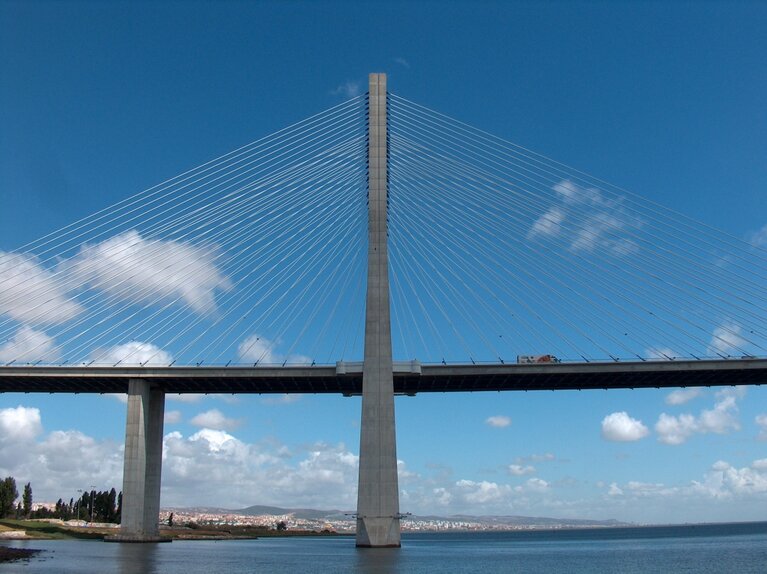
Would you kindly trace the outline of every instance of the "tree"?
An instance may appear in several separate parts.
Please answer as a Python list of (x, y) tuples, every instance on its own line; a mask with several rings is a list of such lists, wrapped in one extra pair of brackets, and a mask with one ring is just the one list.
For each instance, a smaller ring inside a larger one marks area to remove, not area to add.
[(23, 496), (22, 498), (23, 502), (23, 513), (25, 517), (29, 517), (31, 513), (32, 509), (32, 500), (33, 502), (31, 483), (27, 483), (24, 487)]
[(284, 522), (286, 521), (279, 521), (276, 526), (276, 530), (279, 531), (283, 531), (287, 530), (287, 524)]
[(172, 512), (171, 512), (168, 518), (168, 526), (171, 527), (173, 526), (174, 513)]
[(16, 507), (15, 502), (18, 497), (18, 492), (16, 488), (16, 483), (14, 478), (9, 476), (4, 479), (0, 484), (0, 518), (14, 516)]

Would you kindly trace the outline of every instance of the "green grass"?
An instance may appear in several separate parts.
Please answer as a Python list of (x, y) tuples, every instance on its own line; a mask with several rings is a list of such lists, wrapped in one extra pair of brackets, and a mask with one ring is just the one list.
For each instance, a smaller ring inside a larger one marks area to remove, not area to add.
[(0, 525), (16, 530), (25, 530), (29, 538), (44, 539), (102, 539), (105, 533), (101, 531), (85, 531), (78, 529), (73, 529), (44, 522), (26, 520), (2, 519)]

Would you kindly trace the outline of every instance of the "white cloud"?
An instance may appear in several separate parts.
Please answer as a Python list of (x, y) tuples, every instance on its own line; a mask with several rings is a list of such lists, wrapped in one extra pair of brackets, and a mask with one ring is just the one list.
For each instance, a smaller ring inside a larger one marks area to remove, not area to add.
[(182, 415), (180, 411), (176, 410), (173, 410), (164, 412), (164, 424), (178, 424), (182, 419)]
[(601, 432), (604, 439), (611, 441), (637, 441), (647, 436), (650, 432), (645, 425), (639, 420), (630, 417), (625, 411), (620, 411), (606, 416), (602, 421), (602, 427)]
[(683, 414), (676, 416), (669, 415), (665, 413), (661, 414), (655, 428), (659, 441), (671, 445), (678, 445), (683, 443), (694, 434), (698, 433), (703, 434), (708, 433), (725, 434), (731, 431), (740, 429), (740, 424), (737, 417), (738, 412), (737, 399), (742, 397), (745, 393), (745, 387), (734, 387), (721, 390), (716, 394), (716, 401), (713, 409), (703, 410), (697, 417), (690, 414)]
[(614, 482), (610, 484), (607, 494), (609, 498), (638, 502), (645, 507), (656, 505), (667, 512), (672, 504), (686, 509), (693, 503), (712, 509), (712, 502), (721, 501), (730, 509), (735, 500), (743, 501), (746, 505), (754, 504), (758, 506), (767, 494), (767, 459), (754, 460), (748, 467), (737, 468), (722, 460), (716, 461), (704, 475), (701, 480), (694, 480), (679, 486), (668, 486), (661, 483), (654, 483), (631, 481), (621, 486)]
[(167, 366), (173, 362), (173, 357), (169, 353), (150, 343), (135, 341), (115, 346), (109, 349), (98, 349), (91, 353), (91, 358), (95, 364), (107, 364), (112, 365), (116, 364), (127, 365), (154, 365)]
[(15, 408), (8, 408), (0, 410), (0, 436), (2, 436), (4, 441), (18, 441), (25, 442), (35, 438), (42, 433), (42, 423), (39, 409), (35, 408), (28, 408), (21, 405)]
[(464, 500), (469, 503), (482, 505), (501, 501), (509, 495), (513, 489), (508, 485), (500, 485), (494, 482), (486, 481), (459, 480), (455, 484), (458, 491)]
[(671, 445), (676, 445), (684, 443), (687, 439), (695, 433), (697, 428), (697, 422), (694, 416), (689, 414), (684, 414), (677, 416), (668, 415), (662, 412), (655, 426), (655, 430), (658, 435), (658, 441)]
[(214, 430), (233, 430), (242, 425), (243, 421), (226, 417), (222, 412), (217, 409), (213, 409), (200, 413), (191, 419), (190, 423), (196, 426)]
[(508, 466), (508, 472), (512, 475), (517, 476), (521, 476), (535, 473), (535, 468), (531, 465), (527, 465), (525, 466), (516, 464), (512, 464)]
[(20, 407), (0, 410), (0, 475), (16, 477), (17, 484), (32, 483), (36, 500), (54, 500), (69, 493), (75, 495), (77, 489), (93, 484), (100, 489), (120, 486), (123, 467), (122, 449), (110, 441), (98, 441), (75, 430), (56, 430), (44, 436), (41, 413), (37, 408)]
[(23, 325), (16, 332), (13, 336), (0, 346), (0, 362), (8, 362), (15, 361), (16, 363), (37, 362), (51, 363), (57, 361), (60, 357), (60, 351), (56, 348), (54, 339), (42, 331)]
[(238, 355), (240, 359), (245, 362), (263, 365), (278, 364), (311, 364), (311, 358), (296, 354), (285, 355), (276, 351), (279, 341), (272, 341), (257, 334), (253, 334), (242, 341), (238, 347)]
[(215, 295), (217, 290), (224, 291), (231, 289), (231, 283), (215, 265), (216, 249), (196, 246), (181, 241), (150, 239), (143, 238), (136, 230), (130, 230), (97, 244), (82, 246), (77, 256), (61, 264), (61, 268), (73, 286), (88, 285), (124, 300), (147, 303), (182, 302), (200, 315), (216, 311)]
[(735, 323), (727, 321), (714, 329), (710, 343), (706, 353), (710, 356), (728, 356), (731, 354), (742, 354), (742, 348), (748, 342), (740, 335), (741, 327)]
[(352, 80), (347, 80), (341, 84), (331, 91), (331, 95), (339, 95), (348, 98), (353, 98), (361, 94), (361, 88), (360, 83)]
[(692, 487), (695, 492), (712, 498), (727, 499), (740, 496), (767, 493), (767, 469), (763, 465), (763, 459), (753, 461), (751, 467), (736, 468), (724, 461), (717, 461), (701, 482), (694, 481)]
[(501, 428), (508, 427), (511, 423), (510, 417), (501, 415), (494, 415), (496, 416), (491, 416), (486, 419), (485, 422), (488, 425), (495, 428)]
[(757, 231), (752, 233), (749, 237), (749, 242), (755, 246), (763, 248), (767, 248), (767, 225), (765, 225)]
[(35, 325), (44, 324), (58, 324), (66, 322), (81, 313), (83, 309), (77, 302), (70, 300), (59, 275), (44, 269), (38, 259), (34, 256), (0, 251), (0, 314), (5, 314), (18, 321)]
[(532, 492), (543, 493), (548, 491), (551, 485), (546, 481), (537, 477), (528, 479), (523, 487), (518, 487), (514, 490), (525, 492)]
[(623, 490), (614, 482), (609, 485), (608, 496), (618, 496), (623, 495)]
[(760, 440), (767, 441), (767, 413), (763, 414), (760, 414), (755, 417), (756, 424), (760, 427), (760, 431), (757, 438)]
[(665, 399), (666, 404), (671, 405), (682, 405), (701, 395), (701, 390), (698, 388), (688, 388), (672, 391)]
[(356, 502), (356, 483), (358, 471), (358, 458), (341, 444), (333, 446), (322, 443), (312, 444), (295, 453), (286, 453), (283, 447), (276, 443), (248, 444), (223, 431), (204, 429), (186, 439), (179, 432), (169, 433), (165, 438), (163, 477), (163, 505), (187, 505), (189, 500), (195, 500), (197, 504), (233, 508), (240, 508), (254, 504), (270, 504), (292, 507), (354, 509)]
[(552, 236), (559, 234), (562, 229), (561, 225), (565, 218), (565, 214), (562, 209), (556, 207), (552, 207), (545, 213), (535, 221), (528, 233), (528, 239), (537, 235)]
[[(560, 237), (569, 244), (569, 249), (578, 252), (590, 252), (599, 250), (618, 256), (630, 255), (639, 251), (639, 245), (631, 238), (630, 231), (641, 228), (644, 222), (637, 216), (629, 212), (623, 205), (623, 198), (607, 199), (598, 189), (579, 186), (570, 180), (563, 180), (553, 186), (558, 204), (551, 207), (533, 223), (527, 235), (529, 239), (540, 237)], [(566, 220), (570, 223), (566, 228), (563, 224)]]
[(410, 69), (411, 67), (410, 63), (405, 58), (401, 57), (394, 58), (394, 62), (404, 67), (405, 68)]

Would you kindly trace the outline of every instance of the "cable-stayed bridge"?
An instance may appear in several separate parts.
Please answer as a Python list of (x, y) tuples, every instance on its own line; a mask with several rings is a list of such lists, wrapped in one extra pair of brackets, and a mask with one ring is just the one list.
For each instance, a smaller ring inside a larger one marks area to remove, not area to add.
[(0, 254), (0, 392), (129, 392), (122, 539), (157, 539), (165, 393), (336, 393), (363, 396), (357, 543), (362, 546), (399, 546), (399, 517), (393, 394), (459, 391), (667, 387), (763, 383), (767, 375), (765, 320), (767, 309), (765, 251), (573, 169), (388, 92), (385, 76), (373, 73), (367, 93), (218, 158), (28, 244)]

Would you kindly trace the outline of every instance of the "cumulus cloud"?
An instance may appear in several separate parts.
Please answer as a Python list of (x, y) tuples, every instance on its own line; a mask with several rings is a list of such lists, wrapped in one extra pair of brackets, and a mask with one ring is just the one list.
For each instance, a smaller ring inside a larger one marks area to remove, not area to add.
[(602, 425), (601, 434), (606, 440), (623, 442), (640, 440), (649, 434), (648, 428), (640, 421), (629, 416), (625, 411), (620, 411), (606, 416), (602, 421)]
[(661, 483), (653, 483), (637, 481), (630, 481), (621, 486), (614, 482), (609, 485), (607, 496), (613, 498), (622, 498), (628, 500), (644, 500), (646, 504), (653, 500), (658, 501), (662, 504), (686, 504), (693, 500), (706, 500), (709, 507), (712, 501), (732, 501), (736, 499), (745, 500), (755, 496), (760, 497), (767, 495), (767, 459), (759, 459), (752, 462), (749, 466), (738, 468), (722, 460), (716, 461), (700, 480), (693, 480), (681, 486), (668, 486)]
[(550, 485), (547, 481), (540, 478), (529, 478), (523, 486), (516, 487), (515, 490), (518, 492), (532, 492), (543, 493), (549, 491)]
[(706, 353), (711, 356), (728, 356), (733, 353), (738, 354), (743, 354), (742, 348), (748, 342), (740, 335), (741, 327), (733, 322), (727, 321), (714, 329), (709, 346)]
[(81, 313), (83, 309), (78, 303), (70, 299), (59, 275), (45, 269), (37, 258), (31, 255), (12, 253), (0, 251), (0, 314), (6, 314), (17, 321), (34, 325), (49, 324), (60, 324), (70, 320)]
[(482, 505), (489, 503), (500, 502), (512, 492), (511, 486), (488, 481), (459, 480), (455, 484), (457, 490), (461, 497), (467, 502)]
[(535, 468), (531, 465), (527, 465), (525, 466), (517, 464), (512, 464), (508, 466), (508, 470), (509, 474), (516, 476), (521, 476), (535, 473)]
[(767, 413), (763, 414), (760, 414), (755, 417), (755, 423), (759, 426), (760, 430), (757, 438), (760, 440), (764, 440), (767, 441)]
[(75, 493), (77, 489), (94, 483), (100, 488), (121, 485), (123, 465), (122, 449), (111, 441), (97, 441), (76, 430), (56, 430), (44, 435), (41, 413), (38, 408), (20, 407), (0, 410), (0, 476), (15, 476), (17, 483), (33, 482), (36, 500), (54, 500), (68, 492)]
[(60, 357), (60, 351), (56, 347), (54, 339), (42, 331), (23, 325), (16, 332), (13, 336), (0, 346), (0, 362), (8, 363), (12, 361), (18, 363), (38, 362), (51, 363), (57, 361)]
[(673, 391), (666, 396), (665, 401), (667, 405), (683, 405), (701, 395), (701, 390), (698, 388), (688, 388), (686, 389), (681, 389)]
[(204, 427), (208, 429), (219, 430), (233, 430), (242, 425), (243, 421), (238, 419), (227, 418), (222, 412), (217, 409), (212, 409), (198, 414), (190, 420), (191, 424), (200, 427)]
[(494, 415), (496, 416), (491, 416), (486, 419), (485, 422), (487, 425), (495, 428), (501, 428), (508, 427), (511, 423), (510, 417), (501, 415)]
[(558, 204), (552, 206), (533, 223), (527, 234), (528, 239), (547, 237), (557, 237), (569, 244), (569, 249), (576, 252), (591, 252), (599, 250), (613, 255), (622, 256), (633, 254), (639, 250), (639, 245), (630, 237), (630, 231), (641, 228), (643, 224), (642, 220), (624, 207), (622, 196), (612, 199), (605, 197), (599, 189), (580, 186), (569, 180), (564, 180), (552, 186)]
[(127, 365), (154, 365), (165, 366), (169, 365), (173, 362), (173, 358), (171, 354), (150, 343), (137, 341), (136, 340), (107, 349), (98, 349), (91, 353), (91, 358), (94, 363), (116, 365), (116, 364)]
[(614, 482), (609, 485), (608, 494), (608, 496), (619, 496), (623, 495), (623, 490), (617, 485), (618, 484)]
[(702, 434), (708, 433), (725, 434), (731, 431), (740, 429), (740, 424), (737, 417), (738, 413), (737, 400), (745, 395), (745, 387), (735, 387), (722, 390), (716, 393), (716, 401), (713, 409), (705, 409), (697, 416), (687, 413), (675, 416), (664, 413), (660, 415), (655, 427), (659, 442), (671, 445), (678, 445), (684, 443), (693, 435), (697, 433)]
[(248, 444), (224, 431), (203, 429), (186, 439), (180, 432), (169, 433), (164, 440), (163, 505), (185, 504), (192, 498), (200, 504), (238, 508), (254, 504), (272, 504), (293, 507), (353, 509), (356, 503), (356, 483), (358, 471), (358, 457), (347, 450), (343, 444), (333, 445), (317, 443), (303, 447), (295, 453), (286, 452), (279, 443)]
[(4, 441), (18, 441), (25, 442), (35, 438), (42, 433), (42, 423), (39, 409), (35, 408), (28, 408), (21, 405), (15, 408), (8, 408), (0, 410), (0, 436), (2, 436)]
[(311, 359), (302, 355), (296, 354), (290, 354), (286, 355), (276, 351), (280, 341), (272, 341), (257, 334), (253, 334), (242, 341), (238, 347), (238, 355), (241, 361), (251, 363), (263, 365), (276, 364), (311, 364)]
[(133, 302), (156, 303), (162, 301), (183, 303), (200, 315), (216, 311), (215, 295), (217, 291), (225, 291), (231, 289), (231, 283), (216, 266), (216, 250), (180, 241), (143, 238), (136, 230), (131, 230), (96, 244), (82, 246), (77, 256), (59, 265), (73, 286), (88, 285), (118, 298)]

